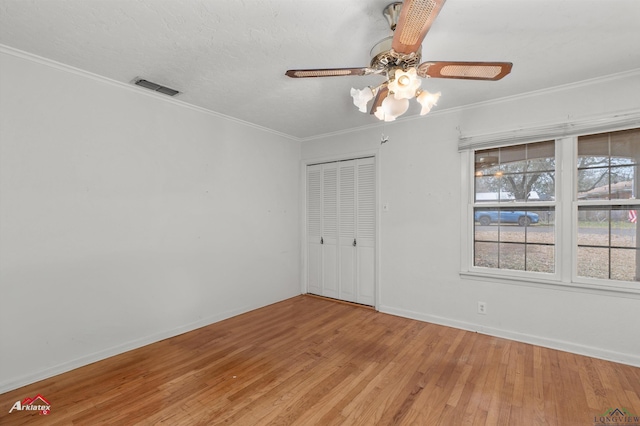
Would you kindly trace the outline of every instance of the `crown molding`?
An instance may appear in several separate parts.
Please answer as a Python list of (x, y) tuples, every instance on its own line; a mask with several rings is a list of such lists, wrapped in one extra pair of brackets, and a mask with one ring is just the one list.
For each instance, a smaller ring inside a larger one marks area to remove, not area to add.
[[(62, 63), (11, 47), (0, 43), (0, 53), (21, 58), (53, 68), (122, 88), (127, 90), (209, 115), (297, 142), (305, 142), (345, 135), (368, 130), (373, 130), (388, 126), (392, 126), (416, 120), (422, 120), (482, 107), (510, 102), (518, 100), (586, 86), (601, 82), (606, 82), (627, 77), (640, 76), (640, 68), (572, 83), (520, 94), (437, 111), (431, 111), (427, 117), (417, 115), (397, 119), (394, 123), (376, 122), (372, 124), (306, 137), (298, 137), (271, 129), (208, 109), (146, 90), (133, 85), (128, 82), (123, 82), (115, 80)], [(470, 139), (479, 140), (479, 136), (461, 136), (459, 147), (468, 145)]]
[(514, 101), (541, 96), (547, 96), (554, 93), (585, 87), (600, 83), (608, 83), (612, 81), (636, 76), (640, 77), (640, 68), (633, 69), (621, 72), (578, 81), (542, 89), (522, 93), (480, 102), (463, 106), (456, 109), (461, 110), (468, 110), (474, 108), (478, 108), (493, 105), (498, 105)]
[[(399, 118), (392, 123), (378, 122), (368, 125), (347, 129), (340, 131), (317, 135), (299, 139), (303, 142), (338, 136), (360, 131), (376, 129), (385, 126), (393, 126), (398, 124), (416, 120), (422, 120), (436, 117), (448, 114), (454, 114), (478, 108), (503, 104), (525, 99), (542, 96), (547, 96), (553, 93), (560, 92), (577, 88), (586, 87), (599, 83), (605, 83), (621, 79), (638, 76), (640, 79), (640, 68), (593, 78), (547, 88), (499, 98), (451, 108), (434, 111), (433, 110), (426, 116), (422, 116), (418, 115)], [(466, 140), (475, 136), (463, 136), (460, 138)]]
[(62, 63), (5, 45), (0, 44), (0, 53), (16, 57), (62, 71), (77, 75), (114, 86), (145, 96), (151, 97), (161, 101), (166, 102), (232, 122), (294, 141), (300, 142), (303, 139), (227, 115), (173, 98), (147, 90), (126, 82), (119, 81)]

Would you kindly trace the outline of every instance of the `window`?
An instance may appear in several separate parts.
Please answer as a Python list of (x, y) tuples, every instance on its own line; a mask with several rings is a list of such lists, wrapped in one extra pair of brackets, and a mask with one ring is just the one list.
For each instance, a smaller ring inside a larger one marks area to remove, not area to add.
[[(640, 128), (577, 136), (564, 136), (562, 128), (558, 127), (559, 136), (542, 142), (509, 144), (509, 133), (497, 135), (497, 147), (491, 147), (490, 135), (460, 140), (464, 167), (468, 167), (462, 178), (470, 184), (464, 190), (469, 204), (463, 215), (468, 247), (463, 252), (463, 275), (497, 278), (547, 284), (560, 284), (593, 289), (631, 292), (640, 294), (640, 230), (637, 225), (640, 203), (637, 192), (640, 182), (638, 167), (640, 160)], [(535, 140), (535, 130), (528, 134)], [(586, 121), (579, 126), (589, 126)]]
[(577, 152), (577, 174), (576, 197), (578, 201), (577, 230), (577, 274), (581, 277), (629, 281), (638, 281), (637, 266), (640, 260), (638, 247), (637, 206), (629, 202), (636, 199), (637, 175), (637, 167), (640, 156), (640, 129), (579, 137)]
[(475, 151), (474, 182), (474, 266), (478, 267), (551, 273), (555, 270), (555, 141), (549, 141), (483, 150)]

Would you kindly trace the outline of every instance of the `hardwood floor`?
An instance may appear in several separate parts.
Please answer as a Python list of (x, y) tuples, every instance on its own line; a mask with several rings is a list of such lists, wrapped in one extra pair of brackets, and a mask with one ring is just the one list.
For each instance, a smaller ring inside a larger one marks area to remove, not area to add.
[[(172, 338), (0, 395), (0, 425), (40, 424), (119, 425), (142, 424), (201, 425), (222, 424), (251, 425), (489, 425), (594, 425), (612, 407), (640, 416), (640, 368), (605, 361), (379, 313), (372, 310), (306, 296), (300, 296)], [(17, 401), (40, 394), (51, 403), (51, 413), (45, 416), (25, 411), (8, 412)]]

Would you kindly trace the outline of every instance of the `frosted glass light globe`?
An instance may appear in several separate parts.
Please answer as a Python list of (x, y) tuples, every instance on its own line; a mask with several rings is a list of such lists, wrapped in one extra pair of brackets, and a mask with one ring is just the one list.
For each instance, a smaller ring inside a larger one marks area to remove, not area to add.
[(432, 94), (424, 90), (418, 95), (416, 99), (418, 103), (420, 103), (422, 107), (420, 115), (426, 115), (437, 102), (441, 95), (441, 93), (439, 92)]
[(408, 110), (409, 106), (409, 100), (405, 98), (399, 99), (394, 96), (388, 95), (383, 101), (381, 106), (385, 114), (385, 118), (390, 115), (394, 119), (399, 116), (403, 114)]
[(394, 80), (389, 83), (389, 90), (393, 92), (396, 99), (410, 99), (414, 97), (421, 84), (421, 80), (417, 75), (416, 69), (412, 67), (405, 72), (400, 69), (395, 70)]
[(361, 112), (366, 113), (367, 111), (367, 103), (372, 99), (374, 95), (372, 89), (369, 87), (364, 88), (366, 89), (359, 90), (352, 88), (350, 92), (351, 96), (352, 96), (354, 105), (358, 107)]

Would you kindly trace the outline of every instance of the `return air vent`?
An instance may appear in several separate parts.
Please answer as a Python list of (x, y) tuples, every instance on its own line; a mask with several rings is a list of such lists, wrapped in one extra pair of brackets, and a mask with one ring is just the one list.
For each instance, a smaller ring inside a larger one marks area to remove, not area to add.
[(180, 93), (179, 91), (157, 84), (141, 78), (137, 78), (134, 80), (134, 84), (151, 90), (171, 96), (174, 96)]

